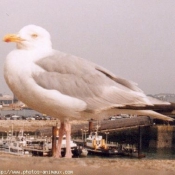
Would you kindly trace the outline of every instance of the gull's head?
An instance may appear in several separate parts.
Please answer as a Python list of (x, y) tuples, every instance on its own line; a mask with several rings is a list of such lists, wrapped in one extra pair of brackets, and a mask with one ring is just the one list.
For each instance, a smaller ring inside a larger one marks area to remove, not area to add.
[(51, 49), (52, 47), (52, 45), (49, 32), (43, 28), (35, 25), (29, 25), (24, 27), (16, 34), (8, 34), (2, 39), (6, 42), (14, 42), (17, 44), (17, 48), (20, 49), (28, 50), (37, 49)]

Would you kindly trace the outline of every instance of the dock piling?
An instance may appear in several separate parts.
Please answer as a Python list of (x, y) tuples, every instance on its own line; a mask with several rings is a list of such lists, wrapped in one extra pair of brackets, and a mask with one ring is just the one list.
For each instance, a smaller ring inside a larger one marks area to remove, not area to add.
[(141, 152), (142, 150), (142, 130), (140, 125), (138, 128), (138, 158), (141, 158), (143, 156)]
[(92, 132), (93, 126), (93, 120), (91, 120), (93, 119), (89, 120), (89, 136), (91, 132)]
[(57, 126), (58, 125), (52, 127), (52, 156), (55, 157), (56, 155), (56, 138), (58, 130)]

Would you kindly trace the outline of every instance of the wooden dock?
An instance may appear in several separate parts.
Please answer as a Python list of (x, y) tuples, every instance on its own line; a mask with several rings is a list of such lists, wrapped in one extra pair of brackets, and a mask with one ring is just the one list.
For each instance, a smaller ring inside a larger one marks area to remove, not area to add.
[[(47, 131), (51, 133), (53, 125), (54, 126), (56, 126), (57, 123), (59, 128), (59, 121), (57, 120), (42, 121), (38, 120), (33, 121), (19, 120), (0, 120), (0, 128), (2, 132), (7, 131), (12, 129), (12, 126), (14, 131), (19, 131), (20, 129), (24, 129), (25, 131), (29, 131), (42, 130), (43, 132)], [(100, 125), (99, 130), (101, 131), (108, 130), (112, 130), (125, 128), (130, 127), (144, 126), (148, 126), (152, 125), (152, 121), (149, 117), (143, 116), (141, 117), (125, 118), (113, 120), (106, 120), (100, 121)], [(89, 129), (89, 121), (73, 121), (72, 124), (72, 133), (75, 133), (82, 130), (83, 129)], [(96, 130), (95, 129), (97, 125), (97, 121), (96, 120), (92, 120), (92, 130)]]
[(44, 156), (51, 156), (52, 154), (51, 150), (47, 149), (49, 150), (43, 149), (31, 148), (27, 146), (22, 148), (24, 149), (22, 150), (26, 151), (30, 151), (29, 152), (33, 154), (31, 155)]
[(150, 126), (154, 123), (153, 122), (150, 118), (146, 116), (144, 116), (140, 117), (124, 118), (113, 120), (105, 120), (99, 121), (93, 120), (86, 122), (88, 123), (78, 125), (78, 124), (72, 126), (72, 134), (74, 134), (83, 130), (87, 132), (89, 129), (93, 131), (97, 130), (97, 124), (98, 126), (98, 131), (102, 131), (101, 132), (108, 130), (108, 131), (117, 130), (125, 129), (133, 127), (146, 126)]
[(57, 120), (0, 120), (0, 131), (7, 131), (12, 130), (12, 126), (14, 131), (19, 131), (20, 129), (24, 129), (26, 131), (34, 131), (38, 129), (41, 129), (49, 127), (51, 128), (52, 126), (56, 126), (56, 123), (60, 122)]

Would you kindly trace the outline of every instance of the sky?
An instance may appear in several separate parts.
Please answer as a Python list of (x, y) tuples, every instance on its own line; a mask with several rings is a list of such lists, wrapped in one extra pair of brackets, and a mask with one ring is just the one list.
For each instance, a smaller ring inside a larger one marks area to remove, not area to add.
[[(141, 89), (147, 94), (170, 93), (175, 93), (175, 7), (175, 0), (97, 0), (12, 0), (0, 0), (0, 34), (1, 38), (8, 33), (17, 33), (23, 27), (29, 24), (33, 24), (38, 25), (48, 30), (51, 36), (54, 49), (81, 57), (94, 62), (106, 68), (120, 77), (136, 82)], [(0, 46), (0, 93), (7, 94), (12, 94), (5, 82), (3, 74), (3, 66), (6, 56), (11, 50), (15, 49), (15, 43), (4, 43), (1, 39)]]

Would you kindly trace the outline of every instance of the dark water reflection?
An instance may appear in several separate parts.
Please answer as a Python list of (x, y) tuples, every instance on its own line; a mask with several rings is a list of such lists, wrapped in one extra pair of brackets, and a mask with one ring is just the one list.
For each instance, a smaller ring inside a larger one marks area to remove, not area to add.
[(34, 110), (22, 109), (24, 110), (1, 110), (0, 113), (2, 116), (9, 114), (13, 114), (21, 116), (26, 116), (26, 117), (30, 116), (34, 116), (36, 114), (40, 114), (40, 113)]
[[(147, 156), (144, 158), (142, 159), (152, 160), (156, 160), (154, 159), (161, 160), (175, 160), (175, 149), (166, 148), (162, 149), (152, 149), (148, 148), (150, 149), (146, 149), (141, 152), (143, 153)], [(133, 157), (117, 156), (108, 157), (104, 156), (88, 155), (88, 158), (97, 158), (110, 159), (108, 158), (113, 159), (133, 159), (137, 160), (139, 158)]]
[(175, 148), (165, 148), (159, 149), (161, 148), (157, 149), (153, 149), (149, 148), (149, 149), (142, 151), (145, 153), (146, 157), (146, 159), (174, 159), (175, 161)]

